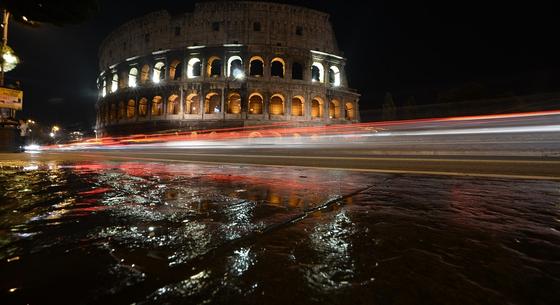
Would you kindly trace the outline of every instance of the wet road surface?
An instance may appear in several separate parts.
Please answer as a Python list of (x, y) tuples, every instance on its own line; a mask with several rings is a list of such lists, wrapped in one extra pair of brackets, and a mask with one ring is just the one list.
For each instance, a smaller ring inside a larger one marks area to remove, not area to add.
[(67, 161), (41, 159), (33, 161), (0, 161), (0, 304), (423, 304), (560, 304), (560, 182), (552, 180), (541, 180), (368, 173), (337, 170), (284, 168), (259, 166), (89, 160)]

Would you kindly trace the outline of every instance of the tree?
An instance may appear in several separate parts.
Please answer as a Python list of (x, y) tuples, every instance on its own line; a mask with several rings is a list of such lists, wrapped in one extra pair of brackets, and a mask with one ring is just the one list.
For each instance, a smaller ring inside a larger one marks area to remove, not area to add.
[(395, 120), (396, 118), (396, 109), (395, 104), (393, 100), (392, 94), (388, 91), (385, 95), (384, 102), (382, 110), (382, 119), (385, 120)]

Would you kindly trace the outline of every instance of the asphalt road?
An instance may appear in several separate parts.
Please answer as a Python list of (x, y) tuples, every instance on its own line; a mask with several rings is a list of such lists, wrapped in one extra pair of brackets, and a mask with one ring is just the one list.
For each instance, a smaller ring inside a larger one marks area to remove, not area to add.
[(60, 162), (78, 160), (119, 161), (180, 162), (214, 163), (219, 164), (242, 164), (276, 166), (291, 166), (303, 168), (317, 168), (338, 169), (367, 172), (414, 174), (474, 176), (503, 178), (548, 179), (560, 180), (560, 160), (553, 158), (529, 157), (471, 156), (426, 156), (368, 155), (367, 150), (346, 148), (284, 148), (256, 148), (237, 148), (231, 149), (221, 148), (175, 149), (142, 149), (58, 152), (44, 152), (36, 154), (6, 154), (0, 155), (0, 160), (27, 159), (27, 160), (56, 161)]

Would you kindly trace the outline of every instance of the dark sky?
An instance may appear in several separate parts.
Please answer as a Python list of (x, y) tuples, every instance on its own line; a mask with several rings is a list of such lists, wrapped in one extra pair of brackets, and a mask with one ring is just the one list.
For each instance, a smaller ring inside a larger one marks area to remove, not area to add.
[[(560, 48), (556, 46), (560, 26), (552, 4), (542, 4), (537, 1), (526, 2), (510, 1), (397, 1), (393, 0), (375, 1), (322, 0), (318, 1), (275, 1), (302, 5), (330, 13), (340, 47), (348, 58), (347, 71), (351, 87), (358, 89), (362, 96), (360, 104), (365, 118), (376, 113), (382, 103), (385, 92), (392, 92), (399, 106), (408, 95), (415, 95), (418, 104), (436, 103), (435, 93), (472, 82), (483, 83), (495, 91), (506, 90), (517, 94), (560, 90)], [(191, 10), (195, 1), (184, 0), (178, 1), (163, 0), (153, 1), (101, 1), (101, 13), (80, 25), (60, 27), (46, 25), (39, 28), (28, 28), (12, 23), (9, 44), (24, 62), (6, 76), (10, 80), (19, 79), (25, 92), (23, 115), (47, 123), (56, 123), (68, 126), (75, 123), (86, 122), (93, 126), (96, 95), (95, 82), (98, 74), (97, 53), (100, 42), (114, 28), (132, 18), (159, 9), (178, 11)]]

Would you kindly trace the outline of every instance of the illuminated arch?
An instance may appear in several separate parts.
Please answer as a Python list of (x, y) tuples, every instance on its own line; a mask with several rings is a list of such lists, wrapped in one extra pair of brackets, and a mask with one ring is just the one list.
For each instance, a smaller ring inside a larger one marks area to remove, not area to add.
[(207, 70), (207, 75), (211, 77), (218, 77), (222, 75), (222, 59), (216, 56), (213, 56), (208, 59)]
[(176, 94), (172, 94), (174, 95), (169, 96), (167, 103), (167, 113), (170, 114), (175, 115), (179, 114), (180, 110), (179, 100), (179, 96)]
[(142, 67), (141, 72), (140, 79), (140, 83), (142, 84), (146, 83), (146, 82), (149, 78), (150, 68), (148, 64), (146, 64)]
[(340, 108), (341, 102), (336, 99), (334, 99), (329, 102), (329, 118), (334, 119), (339, 119), (340, 117)]
[(270, 98), (269, 109), (269, 113), (272, 115), (284, 115), (284, 103), (285, 99), (284, 98), (281, 94), (275, 94)]
[(131, 119), (132, 118), (135, 116), (136, 109), (135, 105), (136, 103), (134, 99), (130, 99), (127, 104), (127, 118)]
[(201, 76), (202, 70), (202, 64), (200, 59), (198, 58), (192, 58), (188, 61), (187, 68), (187, 78), (189, 78), (189, 79)]
[(312, 65), (311, 69), (312, 71), (312, 81), (314, 82), (318, 82), (323, 83), (324, 81), (324, 67), (321, 63), (315, 62)]
[(101, 92), (102, 97), (105, 97), (107, 93), (107, 82), (104, 78), (102, 85)]
[(229, 94), (228, 99), (227, 109), (227, 113), (232, 114), (240, 114), (241, 112), (241, 98), (240, 94), (235, 92), (236, 93), (233, 93)]
[(304, 107), (305, 103), (304, 102), (304, 98), (301, 96), (294, 96), (292, 99), (292, 108), (291, 115), (294, 116), (303, 116), (304, 114)]
[(262, 114), (263, 112), (263, 103), (264, 99), (262, 95), (259, 93), (254, 93), (249, 96), (249, 114)]
[(345, 119), (350, 120), (354, 120), (355, 118), (355, 114), (354, 103), (350, 102), (346, 102), (345, 105)]
[(116, 92), (118, 89), (119, 77), (117, 73), (114, 73), (112, 77), (111, 88), (111, 92)]
[(152, 80), (154, 83), (158, 83), (163, 80), (165, 79), (165, 64), (162, 62), (157, 62), (154, 66), (154, 70), (152, 76)]
[(163, 98), (160, 96), (154, 96), (152, 100), (151, 109), (151, 113), (152, 117), (157, 116), (161, 116), (163, 113)]
[(341, 84), (341, 75), (340, 70), (339, 68), (335, 66), (331, 66), (329, 69), (329, 84), (331, 84), (333, 86), (340, 86)]
[(135, 67), (134, 67), (129, 70), (128, 82), (128, 86), (133, 88), (137, 86), (138, 69)]
[(198, 94), (193, 93), (188, 95), (185, 100), (185, 114), (198, 114), (199, 112), (199, 108), (200, 98)]
[(204, 110), (206, 114), (220, 113), (221, 111), (221, 96), (220, 94), (215, 92), (211, 92), (206, 95), (204, 106)]
[(252, 56), (250, 60), (249, 70), (250, 72), (250, 76), (261, 77), (264, 75), (264, 61), (262, 57), (260, 56)]
[(285, 61), (281, 58), (277, 57), (273, 59), (272, 59), (270, 68), (271, 76), (283, 78), (285, 74)]
[(227, 68), (227, 75), (228, 77), (232, 77), (232, 76), (238, 79), (243, 77), (244, 75), (242, 58), (241, 57), (236, 55), (237, 56), (232, 56), (228, 59)]
[(181, 60), (176, 59), (174, 60), (173, 60), (169, 66), (169, 79), (172, 80), (181, 80), (182, 74), (182, 69), (183, 65)]
[(143, 97), (139, 100), (138, 111), (138, 115), (141, 117), (146, 117), (148, 113), (148, 102), (147, 98)]
[(324, 103), (323, 99), (317, 96), (312, 99), (311, 106), (311, 117), (314, 118), (319, 118), (323, 117), (323, 109)]

